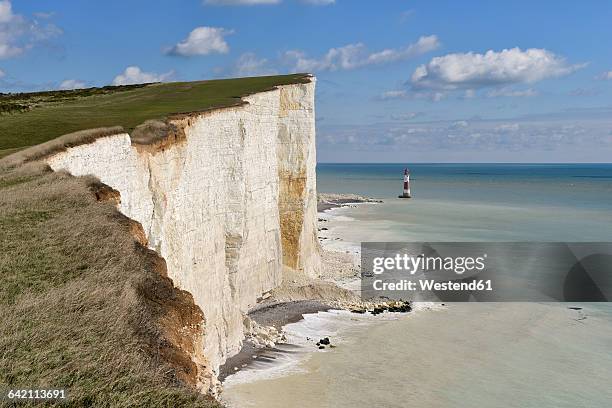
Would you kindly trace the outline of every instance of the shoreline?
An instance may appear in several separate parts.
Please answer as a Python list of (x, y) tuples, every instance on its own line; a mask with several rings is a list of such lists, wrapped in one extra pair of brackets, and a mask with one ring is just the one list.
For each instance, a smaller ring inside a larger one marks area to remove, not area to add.
[[(339, 311), (343, 310), (356, 315), (368, 314), (379, 315), (387, 306), (380, 309), (379, 305), (363, 303), (356, 305), (356, 299), (348, 303), (333, 299), (324, 299), (282, 300), (282, 294), (274, 301), (274, 295), (249, 312), (248, 317), (251, 327), (251, 334), (246, 338), (240, 351), (229, 359), (220, 367), (218, 378), (221, 384), (229, 377), (262, 362), (273, 364), (278, 357), (284, 354), (291, 354), (291, 348), (299, 349), (301, 345), (289, 343), (285, 337), (284, 327), (305, 320), (305, 315), (316, 315), (320, 312)], [(320, 282), (330, 284), (358, 296), (359, 289), (351, 288), (355, 281), (359, 282), (359, 259), (350, 253), (329, 248), (319, 239), (323, 264)], [(382, 203), (382, 200), (351, 194), (318, 194), (318, 232), (324, 229), (321, 224), (329, 221), (325, 217), (328, 210), (367, 203)], [(398, 315), (410, 312), (410, 306), (404, 306), (401, 312), (393, 313)], [(313, 337), (306, 341), (317, 341)], [(370, 309), (377, 310), (374, 314)], [(287, 288), (281, 288), (282, 293)]]
[(334, 219), (346, 221), (353, 221), (352, 217), (343, 215), (344, 211), (368, 204), (384, 204), (384, 200), (355, 194), (343, 194), (321, 193), (318, 196), (318, 242), (324, 250), (324, 255), (330, 255), (333, 259), (335, 253), (347, 257), (343, 254), (350, 254), (350, 262), (360, 269), (360, 242), (347, 241), (341, 234), (336, 234), (330, 231)]
[[(361, 316), (330, 312), (305, 316), (304, 321), (290, 326), (290, 331), (315, 327), (311, 323), (327, 320), (341, 327), (339, 336), (329, 337), (340, 346), (333, 350), (317, 350), (307, 344), (306, 354), (298, 354), (300, 350), (282, 349), (273, 352), (269, 370), (245, 372), (227, 383), (227, 393), (224, 401), (230, 406), (241, 406), (246, 403), (269, 407), (305, 406), (364, 407), (379, 405), (419, 404), (429, 407), (444, 407), (482, 405), (503, 407), (503, 401), (519, 396), (523, 403), (534, 400), (544, 407), (559, 406), (563, 399), (553, 400), (554, 396), (573, 397), (573, 405), (578, 406), (580, 401), (591, 401), (593, 406), (602, 406), (600, 397), (606, 395), (607, 376), (600, 376), (593, 383), (585, 382), (582, 370), (566, 370), (568, 360), (574, 368), (584, 367), (590, 376), (612, 366), (604, 362), (611, 361), (603, 340), (611, 335), (610, 317), (612, 308), (602, 309), (606, 305), (527, 303), (510, 302), (502, 305), (490, 303), (474, 304), (414, 304), (416, 311), (430, 307), (435, 313), (411, 313), (396, 318), (394, 322), (359, 327), (359, 322), (352, 322), (353, 326), (344, 326), (350, 320), (360, 320)], [(350, 234), (351, 229), (361, 230), (360, 221), (351, 226), (353, 200), (338, 198), (326, 200), (319, 215), (319, 237), (330, 237), (319, 242), (326, 253), (344, 259), (355, 255), (335, 250), (352, 249), (337, 240)], [(471, 377), (487, 387), (458, 385), (453, 379)], [(383, 323), (391, 314), (385, 313), (377, 319), (369, 318), (369, 322)], [(338, 276), (324, 270), (328, 275), (320, 278), (338, 282)], [(299, 361), (292, 366), (284, 364), (286, 356)], [(439, 394), (440, 383), (448, 390), (448, 394)], [(558, 387), (559, 382), (572, 391), (572, 395), (566, 395), (566, 389)], [(563, 378), (561, 382), (548, 380), (552, 378)], [(324, 335), (327, 328), (316, 333)], [(497, 387), (501, 384), (511, 384), (507, 387)], [(347, 270), (347, 280), (352, 276)]]
[(285, 325), (297, 322), (303, 319), (304, 314), (318, 313), (320, 311), (328, 311), (336, 308), (324, 302), (315, 300), (299, 300), (290, 302), (280, 302), (263, 306), (254, 310), (249, 313), (249, 317), (256, 322), (261, 325), (274, 327), (279, 330)]
[[(366, 314), (362, 327), (346, 312), (324, 312), (318, 315), (308, 315), (304, 322), (290, 325), (291, 331), (303, 334), (306, 328), (321, 328), (335, 331), (333, 339), (339, 347), (332, 350), (313, 350), (292, 366), (284, 365), (283, 355), (269, 367), (281, 368), (257, 372), (245, 372), (229, 382), (223, 401), (231, 408), (249, 405), (269, 408), (316, 406), (347, 408), (379, 406), (408, 406), (439, 407), (476, 406), (505, 407), (509, 398), (515, 398), (518, 406), (538, 406), (550, 408), (562, 406), (605, 406), (606, 396), (612, 395), (607, 385), (612, 362), (605, 340), (612, 335), (609, 316), (601, 305), (509, 302), (500, 307), (500, 303), (457, 303), (450, 307), (433, 307), (431, 312), (377, 318)], [(472, 382), (457, 382), (456, 378), (469, 378)], [(568, 364), (577, 369), (566, 370)], [(583, 308), (576, 311), (567, 306)]]
[(383, 200), (375, 198), (354, 194), (318, 193), (317, 212), (319, 213), (323, 213), (330, 209), (365, 203), (383, 203)]
[[(308, 300), (297, 300), (299, 301), (282, 302), (265, 305), (250, 312), (248, 317), (258, 325), (264, 327), (274, 327), (280, 335), (284, 326), (304, 320), (304, 314), (314, 314), (322, 311), (339, 310), (331, 306), (320, 301)], [(281, 344), (284, 346), (292, 346), (287, 343), (280, 343), (273, 346), (258, 347), (251, 339), (247, 338), (244, 342), (240, 352), (233, 356), (227, 359), (226, 363), (220, 367), (218, 379), (222, 382), (231, 375), (236, 373), (241, 370), (250, 367), (253, 363), (263, 361), (273, 362), (277, 354), (284, 351), (276, 347)]]

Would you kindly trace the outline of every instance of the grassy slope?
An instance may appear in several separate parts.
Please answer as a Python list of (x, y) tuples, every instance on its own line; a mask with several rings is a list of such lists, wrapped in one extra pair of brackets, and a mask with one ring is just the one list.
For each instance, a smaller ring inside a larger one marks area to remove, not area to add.
[[(182, 314), (192, 313), (193, 304), (151, 265), (145, 249), (135, 241), (122, 217), (111, 203), (98, 203), (90, 190), (92, 180), (49, 171), (35, 162), (12, 169), (4, 168), (0, 160), (0, 381), (0, 385), (69, 387), (72, 401), (68, 406), (86, 406), (209, 407), (218, 405), (181, 382), (181, 375), (191, 372), (179, 364), (169, 365), (167, 355), (180, 356), (168, 343), (167, 322), (175, 322), (180, 327)], [(156, 84), (142, 87), (68, 93), (62, 92), (0, 96), (0, 104), (4, 103), (4, 113), (0, 117), (0, 154), (43, 142), (69, 132), (94, 127), (120, 125), (129, 130), (150, 118), (163, 118), (172, 113), (199, 110), (238, 103), (237, 97), (279, 85), (304, 81), (304, 75), (285, 76), (188, 83)]]
[(193, 304), (180, 299), (170, 280), (164, 277), (153, 267), (145, 249), (133, 239), (126, 220), (111, 203), (98, 203), (88, 187), (91, 180), (38, 169), (27, 167), (0, 173), (0, 337), (0, 387), (67, 387), (71, 396), (68, 407), (94, 406), (99, 407), (217, 407), (217, 403), (201, 395), (181, 381), (176, 366), (170, 364), (162, 351), (169, 341), (164, 335), (164, 322), (172, 321), (181, 326), (181, 319), (160, 305), (175, 303), (180, 309), (189, 311)]
[(240, 96), (268, 89), (274, 86), (306, 81), (304, 73), (288, 75), (176, 83), (152, 84), (147, 86), (134, 88), (118, 87), (105, 92), (56, 91), (45, 93), (0, 96), (0, 106), (28, 105), (34, 107), (26, 112), (15, 111), (0, 115), (0, 157), (13, 152), (7, 149), (16, 149), (38, 144), (65, 134), (84, 129), (122, 125), (128, 132), (148, 119), (162, 119), (173, 113), (190, 112), (231, 105), (240, 102)]

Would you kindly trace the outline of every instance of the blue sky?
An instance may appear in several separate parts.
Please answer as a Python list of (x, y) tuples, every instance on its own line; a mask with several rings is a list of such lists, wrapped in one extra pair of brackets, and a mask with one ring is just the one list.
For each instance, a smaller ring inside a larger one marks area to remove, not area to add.
[(160, 80), (190, 80), (311, 70), (317, 77), (318, 161), (467, 162), (610, 162), (612, 147), (612, 6), (609, 1), (461, 1), (255, 0), (109, 1), (105, 2), (0, 0), (0, 92), (10, 92)]

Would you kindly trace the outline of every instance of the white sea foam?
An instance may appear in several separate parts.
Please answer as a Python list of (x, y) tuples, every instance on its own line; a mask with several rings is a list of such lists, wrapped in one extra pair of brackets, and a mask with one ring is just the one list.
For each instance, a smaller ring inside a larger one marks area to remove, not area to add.
[[(328, 229), (319, 231), (320, 243), (324, 249), (332, 251), (348, 253), (360, 254), (361, 250), (360, 242), (349, 241), (343, 240), (342, 230), (346, 223), (350, 223), (350, 228), (358, 228), (358, 226), (352, 223), (356, 218), (344, 215), (351, 208), (338, 207), (319, 213), (317, 217), (326, 221), (323, 225), (320, 222), (320, 227), (324, 227)], [(366, 203), (359, 203), (360, 205)]]
[(332, 219), (337, 222), (350, 222), (355, 221), (355, 219), (351, 217), (342, 215), (334, 215), (329, 218)]
[(287, 338), (287, 345), (278, 345), (279, 351), (270, 353), (274, 356), (274, 363), (256, 361), (247, 368), (227, 377), (223, 384), (225, 388), (238, 384), (242, 384), (265, 379), (270, 379), (300, 371), (300, 362), (306, 359), (314, 352), (325, 352), (325, 350), (319, 350), (315, 343), (323, 337), (330, 337), (334, 343), (342, 342), (342, 332), (351, 326), (366, 324), (374, 321), (373, 316), (365, 314), (361, 315), (339, 310), (306, 314), (303, 319), (297, 322), (286, 325), (283, 328)]
[[(263, 380), (276, 378), (290, 374), (304, 371), (302, 364), (314, 353), (323, 353), (330, 352), (330, 347), (320, 351), (315, 343), (325, 337), (329, 337), (333, 345), (341, 345), (350, 337), (354, 330), (360, 330), (365, 326), (372, 325), (383, 322), (407, 317), (411, 314), (393, 313), (387, 312), (376, 316), (369, 314), (358, 314), (343, 310), (331, 310), (310, 314), (305, 314), (302, 320), (283, 326), (287, 339), (287, 344), (281, 344), (277, 346), (278, 350), (269, 354), (274, 357), (273, 362), (256, 361), (245, 368), (227, 377), (224, 382), (224, 388), (228, 389), (239, 384), (245, 384)], [(414, 305), (413, 313), (427, 309), (433, 309), (439, 306), (432, 303), (420, 303)]]

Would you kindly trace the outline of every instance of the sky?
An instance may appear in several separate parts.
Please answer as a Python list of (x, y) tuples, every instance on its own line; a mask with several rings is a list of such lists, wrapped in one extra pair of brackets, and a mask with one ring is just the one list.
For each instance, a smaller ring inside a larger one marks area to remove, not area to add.
[(310, 71), (316, 75), (317, 154), (319, 162), (611, 162), (612, 151), (612, 1), (446, 1), (286, 0), (76, 1), (0, 0), (0, 93), (161, 81), (181, 81)]

